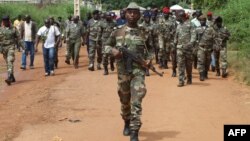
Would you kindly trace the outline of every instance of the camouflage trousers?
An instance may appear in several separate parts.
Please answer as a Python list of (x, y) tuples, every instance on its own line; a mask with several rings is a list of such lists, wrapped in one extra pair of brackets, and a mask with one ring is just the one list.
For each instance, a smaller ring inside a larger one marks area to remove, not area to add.
[(159, 47), (158, 40), (157, 38), (157, 43), (154, 38), (153, 43), (153, 44), (155, 55), (156, 63), (158, 63), (159, 58), (158, 53), (159, 55)]
[(184, 84), (185, 76), (185, 70), (187, 74), (188, 79), (189, 78), (192, 78), (192, 61), (193, 63), (192, 54), (192, 50), (177, 49), (177, 62), (178, 70), (179, 78), (179, 82), (180, 84)]
[(81, 44), (81, 40), (72, 41), (72, 40), (68, 42), (67, 45), (67, 52), (66, 59), (68, 60), (72, 59), (70, 58), (72, 57), (74, 64), (78, 64), (79, 60), (79, 56)]
[(15, 53), (15, 47), (14, 45), (11, 45), (7, 46), (3, 46), (2, 51), (3, 57), (5, 61), (6, 61), (8, 74), (14, 74), (14, 69)]
[(101, 63), (102, 61), (102, 47), (96, 42), (98, 41), (89, 40), (89, 55), (88, 53), (89, 57), (89, 62), (90, 64), (94, 64), (95, 60), (95, 57), (97, 51), (97, 63)]
[(146, 94), (145, 77), (144, 75), (140, 75), (134, 76), (136, 75), (130, 75), (118, 74), (118, 93), (120, 98), (121, 106), (121, 114), (122, 118), (126, 121), (130, 120), (130, 129), (133, 130), (139, 130), (142, 124), (141, 122), (142, 106), (142, 100), (145, 96)]
[(58, 57), (58, 53), (59, 45), (55, 46), (55, 53), (54, 58), (54, 62), (56, 65), (59, 61)]
[(108, 66), (109, 62), (110, 59), (110, 64), (113, 63), (114, 63), (115, 59), (113, 56), (107, 53), (106, 54), (104, 49), (105, 49), (104, 45), (103, 44), (102, 47), (102, 53), (103, 57), (102, 55), (103, 66)]
[(204, 47), (199, 47), (198, 52), (198, 65), (197, 67), (200, 73), (203, 72), (208, 71), (209, 69), (209, 68), (211, 61), (211, 56), (212, 50), (208, 48)]
[(161, 43), (163, 44), (162, 48), (160, 45), (159, 52), (159, 59), (160, 59), (164, 60), (162, 61), (169, 60), (170, 56), (170, 52), (171, 48), (170, 47), (170, 43), (165, 42), (166, 41), (162, 41), (165, 43)]
[(196, 68), (198, 61), (198, 47), (197, 43), (194, 47), (193, 52), (193, 61), (195, 68)]
[(174, 71), (177, 67), (177, 50), (172, 44), (171, 47), (170, 52), (172, 64), (172, 68)]
[[(216, 69), (221, 69), (219, 68), (223, 69), (227, 69), (228, 64), (227, 61), (227, 49), (228, 48), (224, 47), (222, 48), (218, 51), (214, 51), (215, 59), (215, 65)], [(220, 64), (221, 62), (221, 66)]]

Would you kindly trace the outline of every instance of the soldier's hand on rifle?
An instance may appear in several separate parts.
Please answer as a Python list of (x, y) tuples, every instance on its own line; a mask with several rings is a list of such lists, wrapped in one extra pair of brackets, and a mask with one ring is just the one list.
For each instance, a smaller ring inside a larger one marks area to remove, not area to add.
[(145, 60), (143, 64), (144, 67), (147, 68), (149, 67), (152, 62), (151, 60)]
[(115, 58), (118, 59), (122, 57), (122, 53), (117, 49), (116, 48), (112, 48), (112, 53)]

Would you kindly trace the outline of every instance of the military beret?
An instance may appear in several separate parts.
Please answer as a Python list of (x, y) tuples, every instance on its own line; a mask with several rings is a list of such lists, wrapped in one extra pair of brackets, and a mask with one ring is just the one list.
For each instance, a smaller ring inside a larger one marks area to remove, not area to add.
[(145, 12), (144, 10), (143, 17), (151, 17), (151, 12), (147, 10)]
[(170, 13), (170, 9), (168, 7), (164, 7), (162, 10), (163, 13), (165, 14), (169, 14)]
[(207, 14), (207, 16), (212, 16), (213, 15), (212, 12), (209, 11)]

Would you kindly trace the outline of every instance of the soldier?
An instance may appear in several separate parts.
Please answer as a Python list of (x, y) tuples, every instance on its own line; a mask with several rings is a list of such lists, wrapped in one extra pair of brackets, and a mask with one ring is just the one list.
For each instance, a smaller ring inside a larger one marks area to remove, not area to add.
[[(124, 26), (114, 31), (111, 35), (106, 44), (105, 48), (105, 52), (112, 53), (117, 59), (118, 81), (118, 93), (120, 98), (121, 106), (121, 111), (122, 111), (121, 115), (125, 122), (123, 133), (126, 137), (130, 135), (130, 141), (138, 141), (138, 133), (141, 126), (141, 120), (140, 118), (142, 110), (141, 104), (142, 100), (145, 96), (146, 92), (145, 79), (145, 69), (142, 67), (150, 64), (153, 57), (153, 50), (144, 45), (149, 43), (144, 31), (139, 28), (137, 23), (140, 18), (140, 11), (139, 7), (136, 3), (132, 2), (127, 6), (126, 17), (128, 23)], [(147, 59), (143, 62), (143, 66), (131, 62), (132, 68), (128, 70), (125, 66), (127, 61), (122, 55), (123, 53), (118, 50), (122, 47), (124, 47), (132, 52), (138, 54), (142, 57)]]
[(168, 7), (164, 7), (162, 11), (163, 11), (163, 17), (161, 17), (159, 18), (158, 29), (159, 49), (160, 47), (159, 54), (160, 64), (160, 68), (167, 69), (168, 69), (168, 60), (170, 57), (170, 46), (173, 39), (174, 32), (175, 27), (172, 21), (170, 21), (169, 17), (170, 13), (170, 9)]
[(203, 80), (208, 79), (208, 72), (211, 60), (211, 55), (213, 47), (216, 41), (216, 35), (217, 37), (215, 30), (214, 31), (213, 27), (207, 27), (206, 24), (206, 17), (202, 15), (202, 16), (199, 17), (199, 19), (201, 23), (201, 27), (196, 29), (196, 32), (198, 40), (198, 68), (200, 75), (200, 81), (205, 81)]
[(151, 12), (151, 25), (153, 29), (153, 34), (152, 32), (153, 36), (152, 34), (153, 38), (152, 36), (153, 40), (153, 44), (155, 55), (156, 63), (159, 63), (158, 55), (159, 51), (159, 46), (158, 35), (158, 31), (157, 33), (158, 29), (158, 17), (157, 19), (158, 14), (158, 10), (156, 9), (152, 9)]
[[(68, 53), (66, 57), (65, 63), (70, 64), (70, 60), (72, 56), (73, 63), (76, 70), (78, 67), (79, 61), (79, 57), (80, 49), (81, 45), (84, 45), (85, 37), (85, 33), (83, 25), (78, 23), (79, 22), (79, 18), (76, 16), (74, 16), (73, 19), (73, 23), (69, 24), (66, 29), (65, 35), (66, 39), (67, 47), (68, 50), (67, 51)], [(82, 42), (81, 40), (82, 37)]]
[(105, 13), (106, 20), (101, 23), (102, 33), (102, 42), (103, 56), (103, 60), (102, 58), (103, 62), (104, 70), (104, 75), (108, 75), (109, 74), (108, 69), (108, 61), (109, 63), (108, 59), (110, 59), (110, 63), (111, 71), (114, 71), (115, 67), (114, 69), (114, 57), (104, 52), (105, 48), (104, 50), (104, 45), (107, 40), (109, 37), (111, 33), (114, 29), (116, 27), (116, 23), (113, 21), (112, 14), (111, 12), (106, 12), (106, 15)]
[[(227, 65), (228, 67), (227, 58), (227, 41), (229, 40), (230, 34), (230, 33), (227, 28), (223, 26), (223, 20), (220, 16), (216, 18), (214, 24), (215, 22), (214, 28), (218, 35), (218, 39), (219, 38), (221, 42), (221, 46), (215, 45), (217, 46), (214, 46), (215, 61), (216, 67), (216, 76), (220, 76), (220, 66), (222, 70), (222, 76), (223, 78), (227, 77), (228, 73), (227, 72)], [(219, 60), (220, 58), (220, 62), (219, 64)], [(221, 62), (221, 67), (220, 65)]]
[(43, 56), (44, 60), (45, 76), (49, 76), (49, 75), (53, 76), (55, 74), (54, 72), (55, 48), (58, 45), (59, 41), (60, 34), (59, 30), (55, 25), (51, 25), (52, 21), (51, 23), (50, 19), (46, 19), (44, 22), (44, 26), (43, 26), (38, 30), (36, 40), (36, 52), (38, 49), (38, 45), (41, 39), (43, 43), (42, 44)]
[(20, 68), (24, 70), (26, 69), (26, 58), (29, 52), (30, 54), (30, 69), (34, 69), (34, 65), (35, 51), (34, 43), (35, 43), (36, 34), (37, 30), (35, 22), (31, 21), (31, 19), (30, 15), (26, 15), (25, 17), (25, 21), (21, 24), (20, 31), (21, 31), (20, 33), (21, 37), (24, 41), (25, 45), (25, 49), (22, 54), (22, 63)]
[(89, 64), (88, 68), (90, 71), (94, 71), (95, 70), (94, 67), (95, 57), (96, 51), (97, 53), (97, 69), (100, 70), (101, 68), (102, 56), (101, 39), (101, 28), (99, 18), (99, 12), (100, 11), (96, 10), (91, 14), (93, 14), (93, 18), (88, 22), (87, 31), (87, 35), (89, 39)]
[[(143, 23), (139, 25), (141, 28), (145, 29), (146, 34), (147, 33), (149, 41), (149, 45), (150, 47), (148, 48), (152, 48), (153, 46), (153, 26), (151, 24), (151, 12), (149, 10), (145, 10), (147, 11), (144, 11), (143, 16)], [(146, 69), (146, 76), (150, 76), (149, 71), (150, 70)]]
[(192, 84), (192, 55), (193, 47), (195, 40), (195, 31), (193, 27), (190, 22), (186, 19), (186, 15), (184, 11), (180, 11), (178, 14), (177, 21), (178, 19), (179, 23), (177, 27), (174, 42), (175, 43), (177, 50), (177, 62), (179, 77), (179, 82), (178, 87), (180, 87), (184, 86), (185, 73), (185, 69), (186, 69), (187, 75), (187, 84)]
[(3, 24), (0, 28), (0, 53), (4, 54), (3, 55), (4, 60), (6, 61), (7, 67), (8, 76), (6, 80), (4, 81), (8, 84), (6, 85), (11, 85), (11, 83), (16, 82), (14, 75), (14, 64), (13, 64), (15, 60), (15, 45), (17, 41), (24, 51), (24, 46), (23, 41), (20, 40), (20, 36), (19, 33), (15, 27), (12, 27), (9, 21), (9, 16), (3, 16), (2, 19), (2, 24)]

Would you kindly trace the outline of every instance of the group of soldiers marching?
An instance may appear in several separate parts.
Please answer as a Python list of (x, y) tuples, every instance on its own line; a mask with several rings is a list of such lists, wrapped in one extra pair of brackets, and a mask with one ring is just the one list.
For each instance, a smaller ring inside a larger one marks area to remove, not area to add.
[[(197, 10), (191, 17), (183, 10), (171, 11), (167, 6), (161, 10), (154, 8), (142, 11), (137, 4), (132, 2), (124, 9), (120, 10), (120, 17), (116, 19), (116, 14), (110, 11), (103, 13), (97, 10), (92, 12), (86, 21), (81, 21), (79, 16), (69, 16), (65, 23), (60, 16), (56, 22), (52, 16), (44, 20), (44, 25), (37, 30), (35, 23), (29, 15), (26, 15), (23, 21), (20, 17), (14, 22), (14, 26), (11, 24), (9, 16), (2, 17), (2, 24), (0, 28), (0, 50), (6, 62), (8, 75), (5, 81), (8, 85), (15, 82), (14, 72), (15, 48), (18, 47), (22, 52), (22, 58), (21, 69), (26, 71), (26, 58), (30, 53), (30, 69), (34, 69), (34, 62), (35, 54), (38, 50), (38, 45), (41, 40), (44, 63), (45, 76), (55, 75), (54, 69), (58, 67), (58, 49), (62, 46), (62, 42), (66, 43), (66, 50), (65, 63), (71, 65), (71, 60), (76, 70), (79, 64), (79, 56), (81, 46), (87, 45), (89, 64), (88, 71), (100, 70), (104, 67), (104, 75), (109, 75), (109, 63), (111, 71), (115, 70), (114, 63), (116, 62), (118, 77), (118, 92), (121, 103), (122, 117), (124, 121), (124, 126), (123, 135), (131, 137), (130, 141), (138, 141), (138, 133), (141, 126), (141, 103), (146, 93), (145, 80), (145, 76), (150, 76), (150, 69), (155, 71), (155, 67), (151, 67), (155, 58), (155, 63), (159, 65), (159, 69), (167, 69), (170, 62), (172, 65), (172, 77), (177, 77), (177, 68), (179, 80), (178, 87), (185, 86), (185, 80), (188, 85), (192, 84), (192, 69), (198, 69), (201, 81), (208, 79), (208, 72), (212, 63), (212, 71), (216, 71), (216, 76), (227, 77), (227, 42), (230, 36), (229, 32), (223, 25), (223, 20), (221, 16), (214, 17), (210, 11), (206, 16), (202, 14), (201, 10)], [(140, 62), (135, 60), (140, 58)]]

